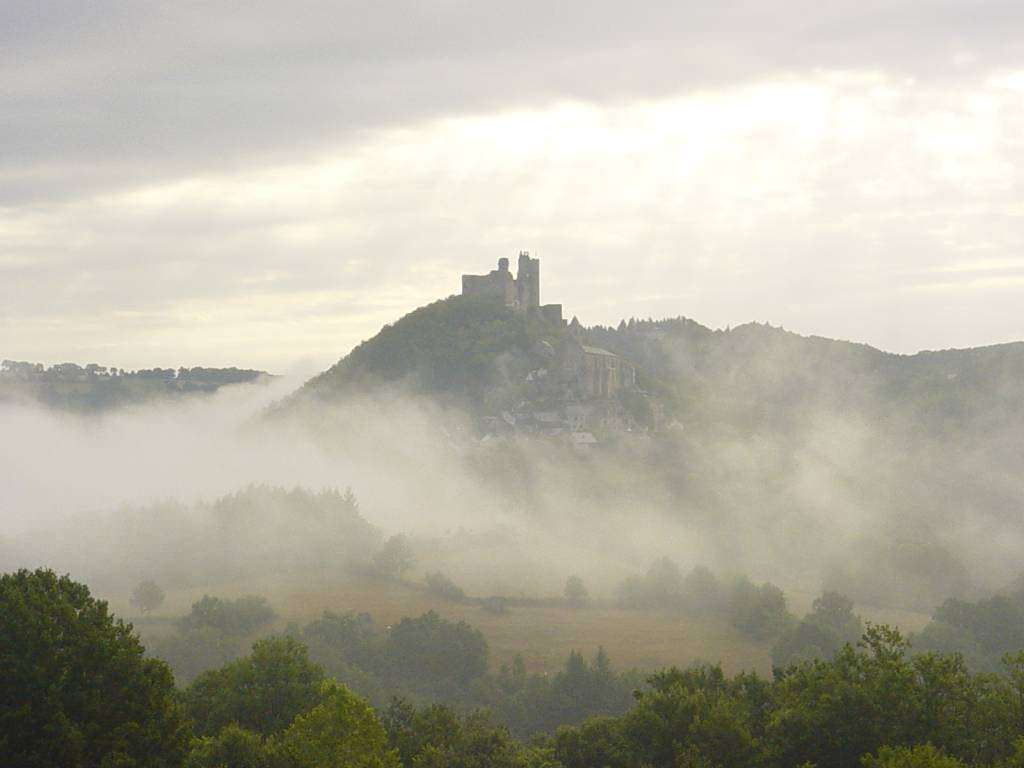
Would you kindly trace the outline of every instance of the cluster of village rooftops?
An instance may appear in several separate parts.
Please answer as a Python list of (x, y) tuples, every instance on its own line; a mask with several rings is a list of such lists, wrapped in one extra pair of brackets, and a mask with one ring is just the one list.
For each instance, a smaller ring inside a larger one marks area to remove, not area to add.
[[(515, 408), (484, 418), (485, 441), (513, 433), (529, 433), (564, 437), (580, 448), (597, 442), (594, 431), (626, 431), (634, 427), (618, 399), (621, 390), (636, 387), (636, 371), (634, 366), (614, 353), (581, 343), (574, 331), (578, 324), (569, 325), (563, 317), (561, 304), (540, 304), (540, 261), (523, 251), (519, 255), (517, 275), (511, 275), (508, 258), (498, 259), (497, 269), (483, 275), (462, 275), (462, 295), (495, 297), (514, 310), (538, 315), (550, 324), (568, 329), (556, 346), (544, 341), (538, 342), (534, 352), (546, 361), (544, 366), (530, 372), (526, 378), (527, 390), (533, 395)], [(542, 409), (532, 405), (540, 402), (547, 403)]]

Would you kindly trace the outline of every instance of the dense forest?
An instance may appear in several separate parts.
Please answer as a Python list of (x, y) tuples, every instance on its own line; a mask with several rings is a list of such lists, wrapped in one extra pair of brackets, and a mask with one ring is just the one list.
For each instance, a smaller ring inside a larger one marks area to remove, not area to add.
[[(868, 625), (855, 644), (846, 642), (825, 658), (796, 661), (777, 668), (770, 679), (749, 672), (730, 676), (715, 664), (664, 670), (637, 682), (616, 673), (602, 654), (589, 663), (575, 653), (552, 681), (524, 675), (521, 669), (503, 670), (494, 681), (492, 705), (482, 710), (396, 697), (376, 708), (337, 679), (348, 662), (375, 666), (382, 675), (429, 687), (459, 685), (482, 674), (484, 642), (472, 629), (429, 615), (399, 623), (380, 646), (367, 637), (365, 617), (326, 615), (315, 623), (258, 640), (246, 655), (201, 674), (179, 690), (165, 662), (149, 657), (133, 627), (116, 618), (84, 585), (46, 570), (22, 571), (0, 576), (0, 751), (8, 764), (23, 766), (187, 766), (195, 768), (374, 766), (527, 766), (552, 768), (718, 766), (725, 768), (811, 766), (911, 768), (1021, 765), (1024, 760), (1024, 654), (1006, 654), (1001, 673), (971, 672), (959, 653), (911, 653), (908, 641), (888, 626)], [(268, 606), (259, 600), (228, 602), (206, 598), (181, 620), (183, 631), (244, 632), (269, 619)], [(814, 608), (819, 622), (848, 612), (833, 596)], [(501, 713), (545, 719), (534, 728), (501, 724)], [(316, 662), (327, 647), (333, 652), (334, 667)], [(536, 734), (525, 742), (512, 734), (515, 729)]]

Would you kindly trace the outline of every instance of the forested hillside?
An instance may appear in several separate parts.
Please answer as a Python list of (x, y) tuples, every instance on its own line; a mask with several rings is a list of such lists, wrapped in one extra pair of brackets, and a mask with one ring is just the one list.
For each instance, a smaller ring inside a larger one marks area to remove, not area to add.
[(414, 392), (430, 395), (443, 401), (471, 408), (509, 399), (508, 386), (520, 383), (529, 370), (542, 362), (533, 347), (540, 340), (552, 338), (561, 332), (537, 318), (527, 316), (487, 298), (457, 296), (438, 301), (416, 310), (383, 329), (371, 339), (361, 344), (331, 368), (307, 382), (292, 398), (291, 403), (337, 401), (346, 395), (364, 393), (386, 385), (402, 385)]
[(46, 367), (42, 364), (4, 359), (0, 365), (0, 401), (35, 402), (50, 408), (87, 413), (100, 412), (129, 405), (180, 399), (189, 396), (213, 393), (227, 385), (267, 381), (272, 377), (263, 371), (237, 368), (161, 368), (129, 370), (92, 363), (83, 366), (73, 363), (63, 363)]

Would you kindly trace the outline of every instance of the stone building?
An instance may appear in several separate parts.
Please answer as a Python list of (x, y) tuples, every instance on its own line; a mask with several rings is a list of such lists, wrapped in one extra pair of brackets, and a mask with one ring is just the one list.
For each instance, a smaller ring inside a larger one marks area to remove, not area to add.
[(622, 389), (636, 386), (636, 372), (635, 367), (614, 353), (603, 349), (582, 344), (574, 337), (569, 335), (560, 346), (558, 353), (559, 373), (562, 380), (568, 382), (575, 396), (583, 399), (600, 398), (614, 398)]
[[(614, 399), (622, 389), (636, 386), (636, 370), (632, 365), (615, 354), (603, 349), (582, 344), (576, 336), (583, 331), (575, 317), (573, 323), (569, 324), (557, 351), (548, 346), (547, 355), (551, 360), (551, 380), (545, 384), (546, 389), (552, 387), (573, 400)], [(467, 296), (487, 296), (496, 298), (507, 306), (523, 312), (538, 314), (554, 325), (565, 327), (560, 304), (540, 305), (540, 261), (524, 251), (519, 254), (516, 277), (512, 275), (508, 258), (499, 259), (496, 269), (484, 275), (462, 275), (462, 295)], [(530, 373), (527, 381), (538, 382), (549, 373), (545, 370)]]
[(524, 312), (537, 313), (553, 324), (564, 325), (561, 304), (540, 305), (540, 259), (530, 257), (528, 252), (523, 251), (519, 254), (516, 277), (511, 276), (508, 257), (499, 259), (497, 269), (483, 275), (472, 275), (466, 274), (462, 276), (462, 295), (491, 296), (499, 299), (507, 306)]

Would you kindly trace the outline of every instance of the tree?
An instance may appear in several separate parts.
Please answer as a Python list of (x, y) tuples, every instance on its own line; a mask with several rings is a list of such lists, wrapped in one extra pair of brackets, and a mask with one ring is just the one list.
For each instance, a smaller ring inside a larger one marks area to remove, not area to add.
[(319, 703), (307, 712), (299, 714), (281, 737), (279, 751), (292, 768), (400, 768), (397, 753), (389, 748), (387, 734), (370, 705), (356, 696), (343, 686), (333, 681), (325, 681), (319, 689)]
[(573, 607), (582, 607), (588, 602), (589, 596), (588, 592), (581, 578), (576, 575), (572, 575), (567, 580), (564, 592), (565, 598), (569, 605)]
[(386, 576), (400, 578), (407, 571), (414, 567), (416, 560), (406, 536), (399, 534), (389, 538), (374, 556), (373, 560), (374, 566), (379, 573)]
[(863, 631), (862, 621), (853, 611), (853, 601), (837, 592), (826, 591), (814, 601), (811, 611), (801, 621), (784, 632), (773, 647), (772, 653), (773, 665), (779, 668), (784, 668), (805, 659), (829, 658), (845, 644), (855, 644)]
[(456, 584), (447, 576), (440, 572), (428, 573), (425, 580), (428, 593), (446, 600), (457, 603), (461, 603), (466, 601), (467, 597), (463, 589)]
[(163, 603), (165, 599), (165, 593), (153, 580), (145, 580), (137, 585), (132, 594), (130, 601), (132, 606), (143, 613), (148, 613), (159, 608)]
[(745, 693), (746, 679), (728, 680), (719, 666), (701, 666), (682, 671), (673, 668), (649, 678), (650, 690), (637, 693), (637, 705), (624, 718), (625, 735), (633, 747), (634, 764), (674, 766), (720, 766), (724, 768), (736, 768), (760, 764), (762, 748), (754, 736), (754, 716)]
[(554, 754), (558, 762), (568, 768), (590, 768), (594, 766), (602, 766), (606, 768), (630, 768), (636, 764), (631, 748), (624, 735), (622, 718), (595, 717), (589, 719), (579, 726), (574, 728), (563, 726), (557, 730), (554, 739)]
[(432, 610), (418, 618), (405, 618), (391, 630), (387, 643), (387, 655), (390, 672), (403, 682), (448, 690), (453, 686), (466, 685), (471, 680), (484, 674), (487, 670), (488, 645), (480, 631), (463, 622), (453, 622), (443, 619)]
[(201, 600), (193, 604), (190, 613), (180, 620), (179, 625), (182, 630), (189, 631), (205, 628), (212, 629), (230, 637), (245, 637), (274, 620), (277, 616), (265, 598), (257, 596), (245, 596), (231, 601), (205, 595)]
[(199, 739), (195, 742), (184, 764), (184, 768), (272, 768), (274, 764), (271, 748), (260, 735), (234, 724), (229, 724), (215, 736), (210, 736)]
[(856, 643), (863, 631), (863, 622), (853, 611), (853, 601), (836, 591), (825, 591), (813, 602), (812, 610), (805, 618), (811, 622), (834, 632), (842, 643)]
[(867, 755), (862, 758), (861, 763), (862, 768), (966, 768), (962, 762), (952, 757), (947, 756), (930, 744), (909, 747), (890, 747), (886, 746), (879, 749), (877, 755)]
[(175, 699), (172, 674), (165, 663), (144, 657), (144, 649), (132, 628), (109, 614), (106, 602), (94, 599), (86, 586), (50, 570), (24, 571), (0, 576), (0, 750), (4, 764), (24, 768), (89, 768), (108, 765), (161, 768), (180, 765), (186, 751), (189, 737), (186, 720)]
[(794, 618), (788, 611), (784, 594), (777, 586), (767, 582), (757, 587), (745, 577), (736, 581), (732, 590), (729, 609), (733, 626), (744, 635), (752, 639), (762, 641), (776, 637), (788, 629)]
[(462, 719), (450, 706), (434, 704), (417, 709), (403, 700), (393, 700), (383, 717), (390, 743), (396, 749), (402, 765), (424, 768), (527, 768), (531, 766), (562, 767), (546, 757), (543, 751), (525, 753), (511, 737), (507, 729), (492, 722), (486, 712), (474, 712)]
[(198, 734), (211, 736), (233, 722), (265, 736), (283, 732), (295, 716), (317, 704), (324, 673), (321, 667), (309, 661), (306, 647), (292, 637), (264, 638), (254, 644), (251, 655), (201, 675), (185, 690), (184, 698)]

